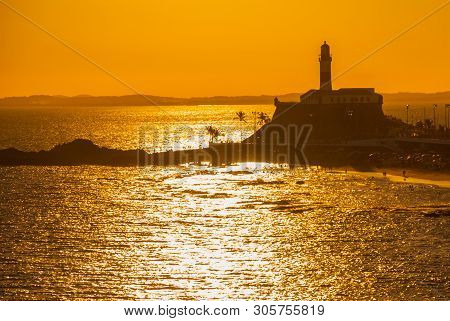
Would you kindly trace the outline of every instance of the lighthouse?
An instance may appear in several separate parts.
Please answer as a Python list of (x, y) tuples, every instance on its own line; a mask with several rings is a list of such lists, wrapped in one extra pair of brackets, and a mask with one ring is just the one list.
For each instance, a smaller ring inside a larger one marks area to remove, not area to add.
[[(276, 107), (271, 124), (286, 126), (294, 125), (299, 126), (305, 125), (314, 127), (311, 138), (321, 140), (349, 139), (378, 138), (386, 135), (386, 122), (382, 108), (383, 96), (375, 92), (375, 88), (342, 88), (333, 90), (332, 84), (331, 67), (332, 58), (330, 52), (330, 46), (325, 42), (321, 45), (319, 63), (320, 61), (320, 89), (311, 89), (301, 95), (299, 102), (286, 102), (275, 100)], [(278, 133), (278, 129), (267, 129), (265, 133), (261, 133), (261, 141), (270, 141), (273, 133)]]
[(329, 45), (325, 41), (323, 45), (321, 47), (321, 52), (319, 60), (320, 64), (320, 90), (325, 91), (332, 91), (331, 68), (332, 57), (331, 57), (330, 53), (330, 49)]

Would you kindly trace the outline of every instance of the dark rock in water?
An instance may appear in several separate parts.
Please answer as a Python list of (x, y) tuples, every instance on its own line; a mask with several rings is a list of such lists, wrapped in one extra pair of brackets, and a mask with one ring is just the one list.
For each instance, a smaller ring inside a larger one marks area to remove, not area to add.
[(426, 213), (423, 215), (426, 217), (433, 217), (431, 218), (440, 217), (449, 217), (450, 215), (450, 211), (449, 209), (445, 209), (443, 210), (437, 210), (432, 212)]
[(284, 183), (286, 182), (277, 180), (273, 181), (265, 181), (261, 179), (257, 179), (259, 180), (246, 181), (242, 181), (237, 183), (239, 185), (275, 185), (286, 184)]
[(138, 165), (138, 156), (146, 154), (143, 150), (119, 150), (99, 147), (89, 140), (83, 139), (78, 139), (71, 142), (58, 145), (48, 151), (30, 152), (26, 152), (11, 148), (0, 151), (0, 165), (5, 166), (30, 165), (40, 165), (55, 166), (92, 164), (93, 165), (126, 166)]

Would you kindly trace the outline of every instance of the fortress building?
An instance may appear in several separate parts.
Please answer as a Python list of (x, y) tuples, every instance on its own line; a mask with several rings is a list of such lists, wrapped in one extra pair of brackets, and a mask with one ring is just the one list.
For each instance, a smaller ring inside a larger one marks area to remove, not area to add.
[(384, 115), (382, 109), (383, 97), (372, 88), (343, 88), (336, 90), (332, 90), (332, 77), (331, 68), (332, 58), (329, 45), (325, 41), (321, 48), (320, 61), (320, 88), (311, 90), (300, 96), (300, 102), (281, 102), (275, 99), (276, 110), (273, 116), (272, 124), (286, 125), (291, 124), (301, 125), (306, 124), (313, 124), (312, 138), (323, 139), (351, 139), (383, 136), (384, 128)]

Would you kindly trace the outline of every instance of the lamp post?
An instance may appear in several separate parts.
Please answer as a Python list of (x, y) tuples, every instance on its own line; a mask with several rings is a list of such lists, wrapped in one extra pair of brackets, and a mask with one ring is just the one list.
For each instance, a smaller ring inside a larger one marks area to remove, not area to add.
[(406, 107), (406, 119), (407, 117), (406, 122), (408, 125), (409, 123), (409, 104), (407, 104)]
[(436, 110), (437, 106), (435, 103), (433, 106), (433, 123), (434, 129), (438, 128), (436, 126)]
[(449, 120), (450, 116), (448, 110), (450, 108), (450, 104), (445, 104), (445, 113), (446, 127), (447, 131), (449, 128), (449, 122), (450, 118)]

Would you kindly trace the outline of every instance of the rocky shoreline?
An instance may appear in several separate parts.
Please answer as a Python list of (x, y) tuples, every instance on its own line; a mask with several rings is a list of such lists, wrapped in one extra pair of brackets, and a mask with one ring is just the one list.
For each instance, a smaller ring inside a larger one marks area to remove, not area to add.
[(209, 148), (149, 153), (143, 150), (120, 150), (100, 147), (88, 140), (78, 139), (71, 142), (55, 146), (52, 150), (38, 152), (20, 151), (14, 148), (0, 150), (0, 166), (16, 166), (20, 165), (53, 166), (99, 165), (108, 166), (134, 166), (157, 165), (168, 166), (189, 163), (199, 163), (208, 162), (214, 165), (222, 165), (240, 162), (263, 162), (288, 164), (295, 166), (316, 165), (326, 167), (336, 167), (351, 166), (356, 169), (365, 170), (373, 168), (406, 168), (446, 172), (450, 173), (450, 151), (408, 150), (394, 152), (387, 149), (368, 147), (341, 146), (337, 147), (330, 146), (308, 145), (302, 150), (288, 146), (277, 146), (273, 148), (263, 145), (234, 143), (222, 144), (212, 144)]

